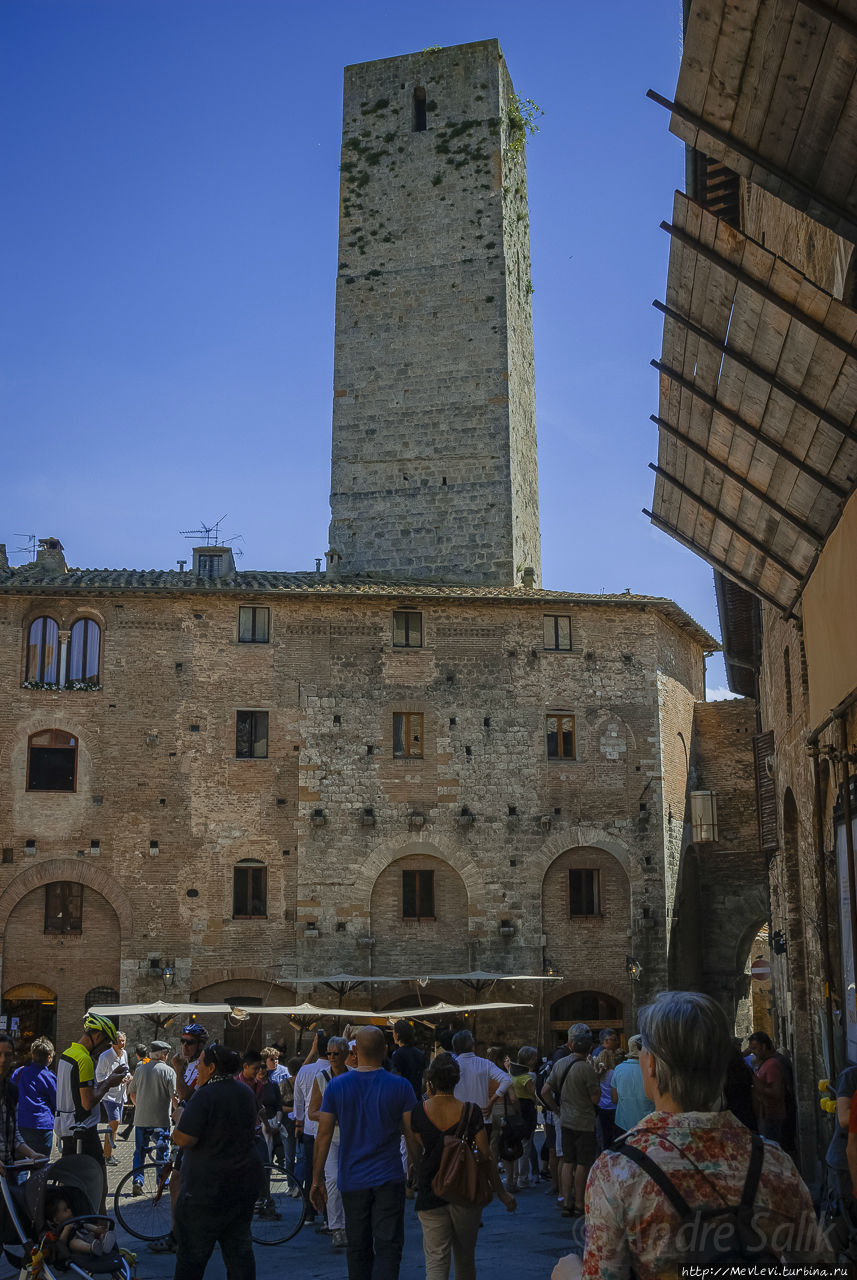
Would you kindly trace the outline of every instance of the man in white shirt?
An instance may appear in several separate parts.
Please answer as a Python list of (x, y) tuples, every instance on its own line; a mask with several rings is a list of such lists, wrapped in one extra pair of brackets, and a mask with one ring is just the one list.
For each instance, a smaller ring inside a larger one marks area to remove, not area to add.
[(512, 1084), (511, 1077), (505, 1072), (487, 1059), (477, 1056), (474, 1051), (473, 1035), (467, 1030), (459, 1030), (452, 1039), (453, 1052), (459, 1065), (460, 1078), (453, 1095), (461, 1101), (472, 1102), (485, 1112), (490, 1108), (495, 1098), (502, 1095)]
[(106, 1163), (114, 1166), (118, 1164), (114, 1151), (117, 1133), (127, 1095), (127, 1086), (131, 1079), (126, 1048), (126, 1035), (120, 1031), (117, 1035), (116, 1042), (105, 1050), (99, 1057), (96, 1065), (95, 1078), (97, 1083), (101, 1083), (120, 1066), (125, 1066), (126, 1076), (120, 1083), (111, 1088), (102, 1096), (101, 1103), (109, 1124), (109, 1129), (104, 1138), (104, 1154)]
[[(316, 1033), (308, 1059), (296, 1074), (294, 1081), (294, 1106), (296, 1139), (302, 1140), (304, 1157), (304, 1186), (308, 1196), (312, 1185), (313, 1153), (318, 1124), (309, 1117), (308, 1110), (316, 1075), (328, 1068), (326, 1053), (327, 1049), (327, 1033), (320, 1029)], [(312, 1205), (307, 1220), (312, 1221), (316, 1215)]]

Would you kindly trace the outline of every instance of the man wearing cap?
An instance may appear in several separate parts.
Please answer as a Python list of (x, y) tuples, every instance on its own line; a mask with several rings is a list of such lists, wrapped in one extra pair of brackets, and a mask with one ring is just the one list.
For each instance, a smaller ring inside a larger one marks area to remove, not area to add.
[(153, 1040), (150, 1044), (150, 1060), (138, 1066), (128, 1089), (129, 1098), (134, 1104), (135, 1152), (133, 1166), (133, 1196), (143, 1195), (143, 1163), (149, 1149), (153, 1133), (155, 1129), (170, 1130), (170, 1109), (176, 1090), (176, 1073), (166, 1061), (171, 1046), (164, 1040)]

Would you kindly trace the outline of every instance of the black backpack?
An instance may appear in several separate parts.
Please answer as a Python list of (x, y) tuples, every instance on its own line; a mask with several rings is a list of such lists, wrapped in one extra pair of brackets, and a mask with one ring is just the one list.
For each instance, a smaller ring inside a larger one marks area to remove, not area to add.
[[(678, 1215), (677, 1240), (681, 1241), (682, 1265), (715, 1268), (734, 1265), (778, 1266), (783, 1259), (772, 1252), (753, 1224), (753, 1209), (764, 1157), (764, 1142), (758, 1134), (753, 1133), (750, 1160), (740, 1203), (731, 1207), (724, 1200), (719, 1206), (691, 1208), (662, 1168), (646, 1154), (623, 1139), (615, 1141), (609, 1149), (626, 1156), (639, 1166), (661, 1189)], [(711, 1270), (708, 1274), (727, 1274), (720, 1270)], [(719, 1196), (714, 1184), (710, 1183), (715, 1194)]]

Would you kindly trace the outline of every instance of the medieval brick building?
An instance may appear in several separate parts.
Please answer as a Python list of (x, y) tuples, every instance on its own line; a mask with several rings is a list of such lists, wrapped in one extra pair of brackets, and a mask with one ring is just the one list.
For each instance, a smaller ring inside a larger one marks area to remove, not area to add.
[[(228, 547), (197, 547), (189, 572), (70, 569), (58, 539), (44, 539), (34, 562), (14, 569), (1, 559), (0, 921), (3, 1015), (29, 1034), (45, 1027), (67, 1041), (87, 1004), (158, 998), (166, 969), (182, 998), (257, 1006), (332, 999), (321, 980), (342, 970), (368, 978), (354, 999), (375, 1008), (413, 1003), (416, 977), (477, 971), (555, 976), (554, 984), (516, 980), (493, 994), (533, 1007), (479, 1018), (480, 1037), (553, 1041), (577, 1017), (632, 1032), (638, 1002), (682, 972), (681, 858), (691, 840), (706, 853), (703, 876), (727, 859), (731, 884), (712, 893), (706, 926), (717, 943), (708, 956), (693, 938), (693, 978), (738, 1009), (751, 939), (764, 916), (755, 828), (744, 794), (716, 759), (746, 754), (752, 722), (745, 706), (704, 706), (704, 656), (716, 642), (672, 601), (633, 594), (588, 596), (541, 589), (523, 125), (498, 43), (489, 41), (346, 70), (335, 368), (331, 546), (325, 573), (237, 571)], [(467, 993), (454, 978), (432, 984), (429, 996), (457, 1001)], [(283, 1020), (263, 1018), (254, 1035), (289, 1039)]]

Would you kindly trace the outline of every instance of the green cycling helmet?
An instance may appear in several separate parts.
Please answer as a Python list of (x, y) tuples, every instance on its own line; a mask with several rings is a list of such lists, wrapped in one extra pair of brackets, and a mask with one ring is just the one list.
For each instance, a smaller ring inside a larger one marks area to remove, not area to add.
[(117, 1036), (117, 1029), (115, 1025), (109, 1018), (99, 1015), (91, 1013), (87, 1013), (84, 1017), (83, 1024), (85, 1031), (99, 1031), (103, 1034), (108, 1037), (111, 1043), (115, 1043)]

